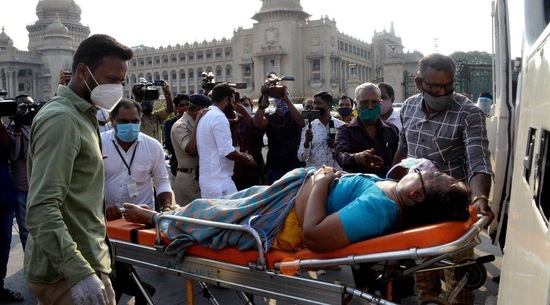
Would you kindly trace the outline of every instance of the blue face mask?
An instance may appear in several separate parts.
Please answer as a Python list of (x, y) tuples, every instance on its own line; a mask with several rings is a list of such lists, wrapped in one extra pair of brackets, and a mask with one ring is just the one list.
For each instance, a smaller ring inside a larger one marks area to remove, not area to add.
[(366, 108), (359, 108), (358, 110), (360, 119), (365, 122), (372, 122), (376, 121), (379, 116), (381, 112), (381, 106), (379, 105), (370, 109)]
[(130, 143), (136, 140), (139, 134), (140, 130), (140, 123), (128, 123), (124, 124), (116, 124), (116, 134), (117, 138), (123, 142)]
[(274, 100), (274, 104), (276, 108), (276, 111), (282, 114), (285, 114), (290, 111), (289, 110), (288, 106), (285, 101), (281, 100), (282, 99), (275, 98)]

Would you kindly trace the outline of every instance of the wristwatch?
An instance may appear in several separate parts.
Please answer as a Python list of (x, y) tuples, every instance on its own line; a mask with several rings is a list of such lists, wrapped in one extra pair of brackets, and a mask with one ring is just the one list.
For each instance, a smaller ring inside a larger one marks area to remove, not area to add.
[(470, 204), (472, 204), (472, 205), (477, 201), (481, 199), (483, 199), (487, 201), (488, 202), (489, 202), (489, 198), (488, 197), (484, 195), (479, 195), (481, 196), (477, 196), (473, 197), (473, 198)]

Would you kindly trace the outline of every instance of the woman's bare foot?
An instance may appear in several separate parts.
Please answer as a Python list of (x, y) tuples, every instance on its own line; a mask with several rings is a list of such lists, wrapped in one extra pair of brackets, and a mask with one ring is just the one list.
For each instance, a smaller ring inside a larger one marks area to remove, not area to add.
[(152, 218), (157, 212), (149, 209), (146, 209), (131, 203), (124, 203), (123, 206), (124, 210), (123, 210), (122, 214), (126, 221), (130, 222), (143, 224), (148, 225), (153, 225)]

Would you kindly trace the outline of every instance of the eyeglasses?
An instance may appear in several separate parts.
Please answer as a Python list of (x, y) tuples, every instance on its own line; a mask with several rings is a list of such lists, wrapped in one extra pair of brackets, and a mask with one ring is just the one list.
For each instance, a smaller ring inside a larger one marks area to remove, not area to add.
[[(427, 83), (422, 79), (421, 78), (422, 85), (425, 91), (427, 91), (431, 93), (438, 93), (444, 90), (447, 93), (452, 93), (455, 89), (456, 85), (455, 85), (454, 81), (450, 83), (442, 85), (438, 84), (431, 84)], [(425, 89), (427, 88), (428, 90)]]
[(322, 100), (318, 100), (320, 101), (314, 101), (313, 104), (315, 106), (321, 106), (326, 104), (326, 102)]
[(426, 190), (423, 178), (421, 172), (417, 167), (416, 169), (415, 167), (414, 172), (418, 173), (421, 183), (422, 191), (423, 191), (423, 195), (426, 196)]
[(188, 107), (189, 105), (189, 103), (179, 103), (178, 106)]
[(363, 108), (372, 107), (376, 107), (380, 105), (381, 103), (381, 101), (379, 100), (360, 100), (362, 101), (358, 101), (358, 103), (359, 107)]

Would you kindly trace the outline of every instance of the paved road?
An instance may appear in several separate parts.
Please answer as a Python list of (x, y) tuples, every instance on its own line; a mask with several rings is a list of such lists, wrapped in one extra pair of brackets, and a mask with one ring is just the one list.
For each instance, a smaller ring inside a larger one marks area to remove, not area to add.
[[(157, 305), (174, 305), (189, 304), (186, 298), (185, 287), (185, 280), (179, 277), (137, 267), (141, 279), (153, 284), (157, 289), (157, 293), (153, 299)], [(500, 275), (501, 259), (501, 255), (500, 248), (491, 244), (485, 233), (481, 233), (482, 244), (477, 247), (475, 251), (477, 255), (494, 254), (497, 258), (494, 262), (485, 264), (488, 272), (488, 279), (484, 286), (476, 291), (476, 305), (495, 305), (498, 291), (498, 284), (490, 280), (495, 276)], [(25, 283), (22, 270), (23, 262), (23, 254), (19, 239), (18, 233), (14, 227), (10, 258), (8, 269), (8, 273), (5, 283), (6, 287), (21, 292), (25, 297), (25, 302), (14, 304), (33, 305), (37, 304), (31, 294), (28, 290)], [(243, 304), (235, 292), (231, 290), (214, 287), (210, 290), (220, 304)], [(344, 283), (350, 283), (352, 279), (349, 267), (344, 267), (340, 270), (327, 270), (326, 274), (318, 275), (319, 278), (330, 282), (338, 280)], [(203, 297), (200, 287), (196, 283), (195, 288), (195, 304), (200, 305), (212, 304), (207, 298)], [(255, 297), (256, 304), (282, 305), (288, 303), (272, 300), (268, 300), (259, 297)], [(118, 304), (129, 305), (134, 305), (134, 299), (124, 296)], [(417, 304), (414, 300), (405, 300), (402, 304), (411, 305)], [(366, 304), (368, 303), (355, 299), (350, 304)]]

